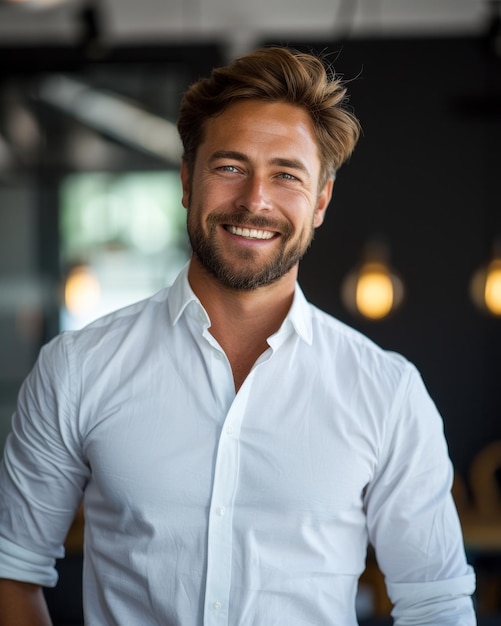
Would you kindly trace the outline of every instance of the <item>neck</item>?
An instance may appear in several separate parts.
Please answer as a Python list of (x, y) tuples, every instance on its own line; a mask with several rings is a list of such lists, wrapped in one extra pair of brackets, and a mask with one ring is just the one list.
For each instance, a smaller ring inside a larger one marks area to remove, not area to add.
[(297, 275), (297, 267), (276, 282), (251, 291), (235, 291), (224, 286), (193, 257), (191, 261), (188, 276), (191, 287), (206, 310), (211, 320), (210, 331), (226, 353), (232, 367), (236, 390), (240, 386), (257, 359), (268, 347), (267, 338), (279, 329), (289, 310), (292, 303)]

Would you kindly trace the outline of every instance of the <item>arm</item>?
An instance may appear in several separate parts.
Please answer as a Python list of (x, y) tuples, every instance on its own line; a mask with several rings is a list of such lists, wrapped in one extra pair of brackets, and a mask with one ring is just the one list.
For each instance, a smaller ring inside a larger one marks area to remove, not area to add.
[[(12, 421), (12, 430), (7, 439), (0, 469), (0, 578), (9, 581), (21, 581), (31, 583), (33, 587), (19, 587), (25, 591), (38, 587), (53, 587), (57, 582), (56, 559), (64, 556), (63, 542), (80, 501), (88, 470), (79, 455), (79, 445), (74, 440), (76, 413), (69, 381), (76, 378), (74, 368), (66, 359), (63, 343), (59, 340), (43, 350), (35, 367), (21, 388), (18, 405)], [(35, 598), (40, 592), (27, 596)]]
[(375, 477), (367, 491), (365, 501), (370, 539), (385, 577), (388, 594), (394, 605), (393, 615), (396, 626), (473, 626), (476, 622), (471, 599), (475, 584), (473, 571), (466, 561), (460, 525), (450, 492), (452, 483), (452, 465), (449, 458), (441, 418), (415, 369), (411, 366), (403, 377), (387, 422), (387, 430)]
[(50, 626), (52, 624), (44, 597), (42, 587), (28, 583), (5, 579), (0, 579), (0, 626)]

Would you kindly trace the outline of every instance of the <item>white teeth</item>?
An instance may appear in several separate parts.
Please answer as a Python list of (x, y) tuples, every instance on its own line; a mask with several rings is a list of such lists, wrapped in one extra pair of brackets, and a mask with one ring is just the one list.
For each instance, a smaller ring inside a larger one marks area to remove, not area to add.
[(274, 236), (274, 232), (262, 230), (255, 229), (243, 228), (232, 226), (227, 226), (227, 230), (232, 234), (252, 239), (258, 239), (265, 240), (270, 239)]

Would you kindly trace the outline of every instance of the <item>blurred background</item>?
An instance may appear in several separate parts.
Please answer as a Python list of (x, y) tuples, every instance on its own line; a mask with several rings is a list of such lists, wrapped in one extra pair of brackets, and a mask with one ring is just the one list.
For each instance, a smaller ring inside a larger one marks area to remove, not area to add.
[[(325, 53), (348, 85), (351, 105), (362, 122), (364, 133), (350, 162), (339, 171), (329, 214), (301, 267), (300, 280), (307, 297), (320, 307), (370, 336), (383, 347), (403, 353), (417, 365), (443, 416), (456, 476), (454, 491), (463, 524), (467, 551), (479, 574), (478, 610), (485, 620), (498, 614), (501, 604), (501, 501), (499, 490), (501, 459), (501, 2), (482, 0), (256, 0), (250, 3), (239, 0), (0, 0), (0, 451), (8, 433), (19, 387), (35, 360), (41, 345), (62, 330), (80, 327), (101, 314), (147, 296), (170, 283), (189, 256), (178, 174), (181, 152), (175, 129), (179, 100), (184, 89), (201, 75), (256, 46), (277, 43)], [(367, 570), (367, 593), (360, 601), (361, 618), (388, 614), (377, 576)]]

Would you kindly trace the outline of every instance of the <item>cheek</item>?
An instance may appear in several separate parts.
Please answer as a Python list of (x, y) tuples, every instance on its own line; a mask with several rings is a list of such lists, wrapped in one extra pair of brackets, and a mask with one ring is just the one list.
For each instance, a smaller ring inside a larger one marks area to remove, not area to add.
[(322, 213), (314, 209), (314, 205), (312, 206), (310, 199), (304, 198), (299, 199), (296, 197), (293, 202), (284, 202), (282, 205), (284, 208), (283, 214), (294, 226), (297, 231), (309, 231), (322, 223), (323, 219)]
[(211, 180), (201, 180), (197, 187), (197, 192), (192, 198), (201, 212), (217, 209), (231, 201), (236, 196), (235, 185), (222, 184)]

